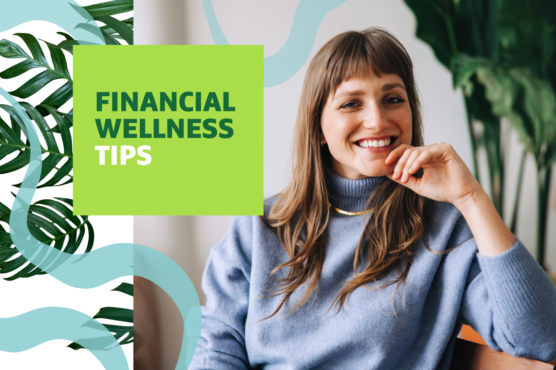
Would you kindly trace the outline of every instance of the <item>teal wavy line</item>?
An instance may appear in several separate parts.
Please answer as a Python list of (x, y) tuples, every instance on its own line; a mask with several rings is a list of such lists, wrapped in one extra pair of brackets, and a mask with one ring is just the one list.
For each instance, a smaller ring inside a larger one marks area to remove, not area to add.
[(75, 310), (59, 307), (48, 307), (38, 309), (10, 318), (0, 318), (0, 327), (0, 350), (8, 352), (19, 352), (24, 351), (51, 340), (63, 339), (78, 343), (91, 352), (101, 363), (106, 370), (117, 370), (128, 369), (127, 361), (122, 349), (115, 337), (98, 321), (85, 314)]
[[(264, 59), (264, 87), (270, 87), (278, 85), (286, 81), (295, 75), (303, 66), (307, 60), (311, 52), (318, 30), (323, 19), (329, 12), (347, 1), (348, 0), (301, 0), (296, 10), (291, 30), (288, 38), (284, 46), (276, 53)], [(204, 8), (214, 42), (218, 45), (228, 45), (228, 42), (219, 24), (214, 11), (211, 0), (203, 0)]]
[[(99, 286), (120, 277), (132, 275), (143, 277), (157, 284), (173, 299), (181, 313), (185, 325), (181, 351), (176, 368), (187, 368), (192, 358), (200, 336), (201, 324), (201, 315), (199, 299), (191, 280), (179, 265), (166, 255), (148, 247), (129, 243), (114, 244), (83, 254), (72, 255), (40, 242), (30, 234), (27, 223), (28, 211), (39, 181), (42, 165), (42, 156), (37, 132), (26, 113), (13, 97), (0, 87), (0, 92), (14, 108), (26, 126), (30, 145), (30, 162), (22, 184), (14, 201), (9, 221), (11, 238), (16, 248), (28, 261), (67, 285), (85, 289)], [(57, 24), (75, 37), (82, 44), (104, 44), (104, 40), (96, 23), (85, 10), (73, 1), (55, 0), (21, 0), (6, 4), (9, 11), (0, 13), (0, 32), (31, 20), (45, 20)], [(24, 320), (17, 329), (31, 333), (22, 339), (19, 348), (32, 348), (31, 344), (52, 339), (36, 334), (37, 327)], [(5, 343), (17, 333), (11, 323), (23, 316), (36, 312), (31, 312), (12, 318), (0, 318), (0, 322), (8, 329), (0, 331), (0, 350), (9, 351), (10, 346)], [(105, 369), (128, 369), (126, 361), (124, 367), (120, 366), (123, 352), (117, 340), (109, 355), (103, 356)], [(64, 330), (71, 330), (73, 324), (60, 319), (56, 311), (40, 311), (36, 325), (46, 325), (51, 319)], [(73, 340), (91, 351), (100, 345), (98, 333), (94, 343), (84, 338)], [(88, 315), (80, 314), (86, 316), (89, 323), (95, 323)]]
[(88, 24), (97, 25), (87, 11), (74, 1), (70, 0), (18, 0), (16, 1), (10, 0), (1, 1), (2, 7), (2, 11), (0, 14), (0, 32), (2, 32), (27, 22), (34, 20), (45, 20), (57, 25), (64, 29), (69, 33), (81, 44), (105, 44), (104, 38), (99, 28), (92, 30), (81, 29), (79, 25)]
[(203, 0), (203, 4), (213, 39), (216, 45), (229, 45), (229, 44), (220, 26), (213, 8), (211, 0)]

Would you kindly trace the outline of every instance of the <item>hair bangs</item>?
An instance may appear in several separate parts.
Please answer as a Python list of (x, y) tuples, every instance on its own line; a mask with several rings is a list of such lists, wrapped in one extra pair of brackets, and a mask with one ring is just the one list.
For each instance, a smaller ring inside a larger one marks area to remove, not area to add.
[(328, 60), (326, 78), (324, 85), (328, 92), (333, 94), (341, 83), (349, 80), (354, 77), (363, 78), (369, 78), (374, 75), (379, 77), (385, 74), (398, 74), (405, 82), (409, 72), (407, 65), (408, 57), (404, 49), (400, 49), (400, 44), (392, 39), (387, 41), (377, 38), (371, 41), (368, 36), (358, 32), (353, 32), (346, 37), (340, 40), (334, 52)]

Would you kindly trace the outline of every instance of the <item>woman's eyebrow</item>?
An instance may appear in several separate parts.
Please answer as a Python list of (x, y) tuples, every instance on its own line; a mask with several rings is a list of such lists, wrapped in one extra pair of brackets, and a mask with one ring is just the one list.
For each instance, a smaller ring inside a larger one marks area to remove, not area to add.
[(361, 90), (352, 90), (348, 91), (342, 92), (334, 96), (336, 97), (333, 98), (337, 99), (343, 96), (357, 96), (364, 95), (365, 93), (365, 91)]
[(392, 89), (396, 87), (400, 87), (405, 90), (406, 90), (404, 86), (402, 84), (398, 83), (390, 83), (392, 84), (387, 84), (383, 85), (382, 90), (383, 91), (391, 90)]
[[(348, 90), (350, 91), (345, 91), (335, 95), (334, 99), (337, 99), (344, 96), (360, 96), (365, 94), (365, 91), (361, 90)], [(391, 84), (386, 84), (382, 86), (382, 91), (385, 91), (390, 90), (396, 87), (399, 87), (405, 90), (406, 90), (404, 86), (402, 84), (398, 83), (389, 83)]]

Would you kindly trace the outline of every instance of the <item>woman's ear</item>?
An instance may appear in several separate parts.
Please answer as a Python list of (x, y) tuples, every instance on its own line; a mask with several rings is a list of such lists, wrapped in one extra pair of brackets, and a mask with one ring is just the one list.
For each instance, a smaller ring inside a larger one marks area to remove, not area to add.
[(320, 143), (322, 147), (325, 143), (326, 145), (326, 140), (323, 133), (321, 131), (320, 134)]

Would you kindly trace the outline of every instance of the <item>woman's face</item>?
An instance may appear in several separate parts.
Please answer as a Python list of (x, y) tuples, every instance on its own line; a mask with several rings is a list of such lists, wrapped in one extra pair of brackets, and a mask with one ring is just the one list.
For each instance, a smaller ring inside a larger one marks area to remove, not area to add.
[(403, 80), (396, 74), (377, 76), (372, 73), (371, 77), (363, 78), (355, 77), (341, 83), (333, 94), (329, 96), (322, 113), (321, 124), (322, 133), (321, 137), (329, 147), (335, 172), (344, 178), (357, 179), (386, 175), (394, 170), (396, 162), (390, 165), (384, 163), (385, 159), (392, 150), (402, 144), (411, 144), (412, 132), (412, 114)]

